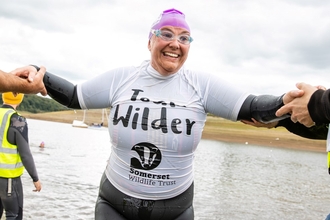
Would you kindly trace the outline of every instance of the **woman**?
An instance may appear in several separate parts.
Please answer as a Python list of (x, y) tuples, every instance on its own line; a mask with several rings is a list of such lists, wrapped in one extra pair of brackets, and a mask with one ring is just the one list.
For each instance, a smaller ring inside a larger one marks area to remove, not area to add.
[(190, 44), (193, 40), (190, 34), (190, 28), (186, 21), (183, 13), (174, 9), (170, 9), (163, 12), (150, 29), (148, 48), (151, 54), (151, 61), (145, 61), (138, 67), (124, 67), (111, 70), (83, 83), (75, 85), (47, 72), (44, 79), (45, 85), (49, 95), (59, 102), (71, 108), (81, 109), (104, 108), (111, 107), (111, 112), (109, 118), (109, 130), (112, 148), (110, 158), (100, 184), (100, 188), (95, 210), (95, 219), (159, 219), (194, 219), (193, 205), (193, 163), (194, 153), (201, 138), (207, 112), (234, 121), (254, 118), (259, 121), (268, 122), (279, 119), (274, 114), (282, 105), (282, 97), (266, 96), (254, 96), (243, 92), (214, 75), (188, 70), (183, 66), (188, 56)]

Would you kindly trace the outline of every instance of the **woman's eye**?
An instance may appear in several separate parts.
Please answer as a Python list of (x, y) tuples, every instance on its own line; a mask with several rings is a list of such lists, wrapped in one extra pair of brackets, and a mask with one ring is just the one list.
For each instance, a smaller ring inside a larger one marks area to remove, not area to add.
[(189, 41), (189, 36), (180, 36), (180, 39), (179, 37), (180, 41), (185, 42)]
[(163, 37), (171, 39), (173, 36), (173, 34), (168, 32), (164, 32), (166, 33), (162, 33), (162, 35)]

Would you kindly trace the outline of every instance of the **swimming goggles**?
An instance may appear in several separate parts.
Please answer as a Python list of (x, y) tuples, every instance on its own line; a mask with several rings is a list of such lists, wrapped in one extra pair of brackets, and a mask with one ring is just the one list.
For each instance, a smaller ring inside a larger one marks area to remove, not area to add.
[(187, 34), (182, 34), (177, 36), (173, 33), (171, 31), (163, 30), (159, 30), (151, 29), (151, 33), (155, 35), (155, 36), (160, 38), (166, 41), (172, 41), (176, 38), (180, 44), (189, 45), (193, 40), (193, 38)]

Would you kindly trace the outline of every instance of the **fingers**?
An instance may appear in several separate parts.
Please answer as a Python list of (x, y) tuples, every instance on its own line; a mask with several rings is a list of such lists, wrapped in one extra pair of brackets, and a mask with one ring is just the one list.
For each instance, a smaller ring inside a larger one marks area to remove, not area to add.
[[(291, 106), (288, 104), (285, 105), (276, 111), (275, 115), (278, 117), (280, 117), (286, 114), (290, 114), (291, 112)], [(291, 119), (292, 121), (292, 117), (291, 115)]]
[(315, 87), (311, 85), (303, 82), (298, 82), (300, 83), (296, 83), (296, 87), (300, 90), (304, 90), (306, 88), (311, 87)]
[(304, 95), (304, 91), (302, 90), (293, 90), (289, 92), (290, 96), (294, 98), (302, 97)]
[(312, 120), (309, 114), (307, 106), (310, 98), (313, 93), (318, 89), (322, 89), (322, 86), (316, 87), (318, 86), (314, 86), (304, 83), (301, 82), (296, 84), (297, 89), (299, 90), (293, 90), (289, 92), (283, 96), (283, 102), (285, 105), (276, 111), (275, 116), (280, 117), (286, 114), (291, 114), (291, 118), (292, 122), (296, 123), (298, 122), (302, 124), (307, 127), (310, 127), (315, 125), (315, 124)]
[(43, 80), (44, 75), (46, 71), (46, 68), (42, 66), (41, 66), (39, 70), (35, 76), (33, 80), (39, 88), (40, 88), (38, 92), (39, 92), (44, 96), (48, 95), (47, 94), (47, 91), (44, 85)]
[(292, 122), (297, 123), (298, 121), (296, 117), (292, 115), (291, 114), (291, 118), (290, 116)]
[(292, 112), (291, 117), (292, 122), (297, 123), (298, 121), (301, 125), (302, 124), (307, 127), (311, 127), (315, 125), (315, 123), (310, 116), (307, 110), (307, 112), (302, 111), (298, 111), (298, 113), (296, 113)]
[[(33, 75), (31, 73), (31, 77), (30, 81), (31, 80), (30, 82), (33, 82), (34, 80), (42, 82), (43, 80), (44, 75), (46, 71), (45, 67), (40, 67), (40, 70)], [(35, 69), (34, 66), (33, 68)]]
[(298, 118), (298, 122), (309, 128), (310, 127), (314, 126), (315, 124), (315, 122), (309, 117), (311, 116), (305, 116), (307, 117)]
[(254, 123), (250, 121), (246, 120), (241, 120), (242, 123), (250, 125), (254, 125)]
[(316, 91), (316, 90), (321, 88), (322, 89), (326, 87), (320, 86), (313, 86), (309, 84), (303, 83), (297, 83), (296, 85), (298, 89), (303, 90), (304, 90), (305, 94), (305, 95), (309, 96)]
[(292, 117), (291, 115), (291, 120), (295, 123), (299, 122), (299, 123), (304, 125), (305, 126), (309, 128), (315, 126), (315, 122), (311, 120), (313, 119), (309, 118), (306, 118), (298, 120), (296, 117)]
[(305, 126), (309, 128), (315, 126), (315, 122), (312, 122), (304, 124)]
[(46, 71), (46, 68), (42, 66), (41, 65), (39, 72), (38, 70), (38, 74), (41, 78), (41, 82), (43, 86), (43, 89), (39, 92), (44, 96), (48, 95), (47, 94), (47, 91), (43, 83), (43, 78)]
[(36, 181), (38, 182), (34, 182), (35, 189), (32, 191), (36, 192), (40, 192), (42, 187), (40, 181)]
[(35, 67), (31, 66), (27, 66), (19, 68), (18, 68), (10, 72), (10, 73), (15, 75), (19, 77), (27, 79), (29, 82), (33, 82), (37, 74), (41, 74), (43, 78), (43, 74), (44, 75), (46, 70), (45, 67), (40, 67), (40, 69), (38, 72), (37, 69)]
[(33, 69), (33, 71), (31, 71), (28, 77), (28, 81), (31, 82), (33, 82), (37, 74), (38, 74), (38, 78), (39, 76), (42, 80), (43, 78), (43, 77), (46, 71), (45, 67), (41, 66), (38, 72), (37, 71), (35, 67), (31, 66)]
[(43, 77), (46, 71), (46, 68), (42, 66), (40, 66), (40, 71), (39, 69), (38, 74), (42, 74), (42, 78)]
[(28, 67), (32, 67), (32, 69), (29, 73), (27, 81), (28, 80), (29, 82), (33, 82), (34, 80), (34, 79), (38, 73), (35, 67), (31, 66)]
[(325, 90), (326, 90), (326, 87), (322, 86), (323, 85), (319, 85), (315, 87), (318, 89)]
[(296, 98), (302, 97), (304, 95), (304, 91), (302, 90), (292, 90), (290, 91), (283, 96), (283, 103), (286, 104), (290, 102)]
[(250, 120), (241, 120), (241, 122), (248, 125), (257, 126), (259, 122), (253, 118), (252, 117), (250, 122)]
[(21, 78), (28, 78), (28, 76), (31, 70), (32, 72), (33, 70), (34, 69), (27, 67), (20, 67), (22, 68), (18, 68), (10, 72), (12, 74)]
[(24, 79), (26, 81), (24, 82), (20, 81), (20, 87), (21, 85), (20, 91), (21, 91), (27, 94), (35, 94), (40, 93), (44, 96), (48, 95), (47, 94), (47, 91), (43, 82), (43, 79), (46, 72), (46, 68), (42, 66), (40, 68), (38, 72), (36, 67), (29, 65), (31, 66), (27, 66), (19, 68), (18, 68), (10, 72), (12, 74), (19, 77)]
[(301, 88), (306, 84), (302, 82), (299, 83), (296, 83), (296, 87), (299, 89), (303, 89)]
[(274, 122), (266, 124), (267, 123), (263, 123), (258, 121), (253, 118), (250, 119), (253, 121), (245, 120), (241, 120), (242, 123), (256, 127), (272, 128), (275, 127), (278, 123), (279, 122)]
[(46, 96), (47, 95), (47, 91), (46, 88), (43, 88), (41, 92), (40, 90), (41, 95)]

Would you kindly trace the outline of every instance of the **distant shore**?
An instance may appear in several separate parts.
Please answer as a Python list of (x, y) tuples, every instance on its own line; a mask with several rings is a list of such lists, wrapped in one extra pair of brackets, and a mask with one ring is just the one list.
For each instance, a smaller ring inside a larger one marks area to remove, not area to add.
[[(269, 129), (263, 128), (257, 128), (238, 122), (233, 122), (216, 117), (209, 116), (204, 129), (202, 138), (207, 139), (227, 142), (244, 144), (248, 145), (249, 144), (261, 146), (277, 147), (318, 152), (326, 152), (326, 140), (313, 140), (300, 137), (289, 132), (284, 128)], [(72, 123), (73, 120), (82, 120), (83, 116), (83, 111), (81, 110), (73, 111), (75, 110), (67, 110), (69, 111), (64, 111), (34, 114), (32, 113), (22, 112), (22, 115), (29, 119), (33, 119), (67, 123)], [(101, 108), (96, 110), (88, 110), (86, 113), (85, 124), (100, 123), (102, 119), (102, 112)], [(104, 126), (108, 125), (107, 118), (104, 121)]]

